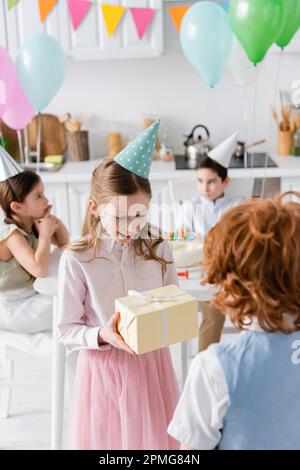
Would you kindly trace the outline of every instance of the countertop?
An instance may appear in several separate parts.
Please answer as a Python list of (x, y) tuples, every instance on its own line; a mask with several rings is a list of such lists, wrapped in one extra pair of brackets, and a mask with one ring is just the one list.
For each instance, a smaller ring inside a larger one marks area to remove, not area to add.
[[(276, 177), (280, 178), (285, 177), (300, 177), (300, 157), (271, 155), (271, 156), (278, 166), (275, 168), (261, 168), (229, 169), (229, 177), (234, 178), (260, 178), (267, 177), (271, 178)], [(100, 160), (94, 160), (79, 162), (68, 162), (59, 170), (55, 172), (41, 172), (41, 177), (45, 183), (65, 183), (80, 182), (84, 183), (90, 181), (92, 171), (100, 162)], [(195, 177), (195, 170), (175, 170), (175, 166), (174, 162), (169, 162), (153, 161), (150, 177), (150, 181), (163, 181), (175, 179), (189, 179), (193, 180)]]

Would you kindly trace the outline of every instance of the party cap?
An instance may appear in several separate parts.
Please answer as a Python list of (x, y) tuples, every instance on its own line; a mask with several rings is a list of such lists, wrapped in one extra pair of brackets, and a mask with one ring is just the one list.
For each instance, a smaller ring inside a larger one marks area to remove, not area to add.
[(233, 134), (220, 144), (213, 149), (207, 154), (209, 158), (210, 158), (215, 161), (220, 165), (226, 168), (226, 169), (229, 168), (230, 163), (232, 155), (234, 151), (238, 134), (236, 131), (234, 134)]
[(150, 171), (156, 140), (160, 123), (160, 119), (157, 119), (147, 128), (133, 141), (117, 155), (113, 158), (119, 165), (138, 176), (148, 178)]
[(23, 170), (17, 163), (1, 145), (0, 146), (0, 182), (2, 182), (22, 172), (23, 172)]

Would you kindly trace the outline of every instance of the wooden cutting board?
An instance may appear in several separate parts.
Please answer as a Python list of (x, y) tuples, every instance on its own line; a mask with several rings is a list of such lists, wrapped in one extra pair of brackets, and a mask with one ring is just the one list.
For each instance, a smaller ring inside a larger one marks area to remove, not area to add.
[(15, 130), (8, 128), (2, 120), (1, 123), (1, 127), (4, 138), (7, 140), (8, 144), (8, 152), (17, 160), (19, 160), (19, 150), (17, 133)]
[[(59, 122), (58, 118), (54, 115), (46, 114), (42, 114), (41, 149), (41, 159), (43, 160), (45, 156), (50, 155), (63, 154), (67, 147), (66, 131), (64, 125)], [(19, 160), (19, 150), (17, 132), (11, 129), (1, 122), (1, 126), (4, 137), (8, 140), (8, 150), (12, 156)], [(28, 135), (30, 148), (31, 152), (36, 150), (37, 136), (37, 116), (35, 116), (32, 122), (28, 126)], [(24, 142), (24, 136), (23, 138), (23, 144)]]
[[(50, 155), (63, 154), (67, 147), (66, 133), (64, 125), (60, 123), (58, 119), (55, 115), (47, 114), (42, 114), (41, 119), (41, 159), (43, 160), (45, 156)], [(29, 124), (28, 129), (29, 143), (31, 151), (36, 149), (37, 142), (37, 138), (38, 116), (35, 116), (32, 122)]]

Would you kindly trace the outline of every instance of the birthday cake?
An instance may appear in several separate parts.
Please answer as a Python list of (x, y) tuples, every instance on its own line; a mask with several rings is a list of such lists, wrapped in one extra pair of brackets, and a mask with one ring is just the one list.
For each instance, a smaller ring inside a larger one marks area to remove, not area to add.
[(186, 267), (191, 267), (200, 265), (202, 261), (203, 257), (203, 242), (196, 240), (191, 241), (185, 240), (176, 240), (171, 242), (172, 246), (173, 256), (175, 265), (179, 268)]

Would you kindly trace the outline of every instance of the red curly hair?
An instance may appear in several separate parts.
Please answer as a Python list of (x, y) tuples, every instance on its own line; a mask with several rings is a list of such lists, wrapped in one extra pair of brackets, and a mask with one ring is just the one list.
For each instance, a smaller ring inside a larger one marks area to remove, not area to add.
[[(220, 289), (212, 302), (223, 311), (229, 313), (234, 324), (242, 329), (256, 318), (262, 329), (268, 332), (276, 332), (289, 333), (296, 330), (300, 330), (300, 194), (292, 191), (271, 198), (250, 200), (226, 212), (220, 222), (211, 229), (206, 238), (204, 248), (204, 284), (208, 283), (217, 285)], [(293, 316), (294, 324), (288, 324), (285, 317), (285, 313)], [(289, 195), (294, 195), (293, 199), (283, 200)], [(298, 198), (299, 202), (295, 202), (294, 197)]]

